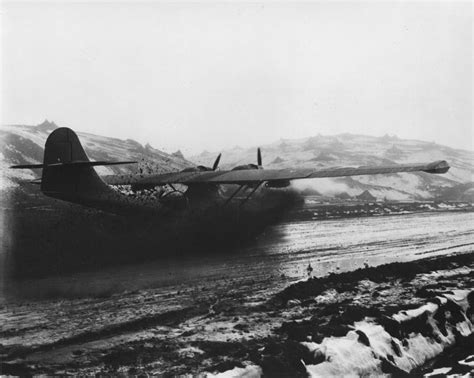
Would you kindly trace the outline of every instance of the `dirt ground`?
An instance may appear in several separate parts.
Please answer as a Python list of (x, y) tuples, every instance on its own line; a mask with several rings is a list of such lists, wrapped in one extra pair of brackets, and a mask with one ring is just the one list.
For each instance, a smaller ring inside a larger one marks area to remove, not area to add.
[[(173, 309), (173, 295), (166, 298), (155, 292), (138, 291), (135, 298), (135, 316), (129, 316), (130, 307), (124, 305), (117, 297), (108, 299), (115, 312), (123, 312), (124, 321), (106, 325), (106, 313), (101, 306), (97, 306), (97, 319), (101, 319), (102, 325), (72, 334), (48, 330), (47, 321), (38, 310), (34, 321), (26, 325), (20, 321), (3, 323), (0, 334), (1, 374), (163, 374), (167, 375), (217, 373), (231, 370), (266, 376), (306, 376), (310, 373), (316, 376), (322, 371), (343, 372), (345, 367), (338, 363), (338, 353), (353, 342), (359, 350), (371, 349), (371, 362), (362, 373), (425, 373), (447, 365), (453, 372), (466, 373), (473, 370), (468, 356), (472, 345), (474, 256), (472, 252), (401, 263), (394, 263), (299, 281), (269, 296), (259, 295), (258, 291), (244, 299), (238, 291), (188, 292), (190, 306)], [(56, 303), (58, 314), (68, 314), (64, 321), (78, 322), (81, 305), (90, 309), (105, 299), (95, 298), (70, 303), (66, 300)], [(16, 320), (28, 317), (35, 311), (35, 303), (26, 303), (15, 308)], [(380, 337), (370, 331), (381, 326), (390, 344), (383, 353), (379, 351)], [(421, 356), (415, 347), (420, 338), (433, 347), (435, 352)], [(146, 309), (157, 304), (167, 307), (168, 311), (157, 314)], [(328, 342), (344, 341), (336, 352), (332, 351)], [(3, 307), (4, 320), (8, 320)]]

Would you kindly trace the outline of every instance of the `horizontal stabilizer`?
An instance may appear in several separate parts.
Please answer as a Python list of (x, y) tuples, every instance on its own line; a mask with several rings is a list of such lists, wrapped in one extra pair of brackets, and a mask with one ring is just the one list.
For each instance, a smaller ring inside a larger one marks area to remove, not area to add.
[(33, 169), (42, 168), (45, 166), (42, 164), (27, 164), (25, 165), (16, 165), (10, 166), (10, 168), (15, 169)]
[(10, 166), (10, 168), (15, 169), (34, 169), (48, 167), (64, 167), (69, 166), (67, 167), (79, 166), (83, 167), (100, 166), (116, 165), (125, 164), (131, 164), (138, 163), (135, 161), (119, 161), (115, 162), (105, 161), (71, 161), (73, 162), (62, 163), (62, 162), (47, 164), (38, 164), (16, 165)]

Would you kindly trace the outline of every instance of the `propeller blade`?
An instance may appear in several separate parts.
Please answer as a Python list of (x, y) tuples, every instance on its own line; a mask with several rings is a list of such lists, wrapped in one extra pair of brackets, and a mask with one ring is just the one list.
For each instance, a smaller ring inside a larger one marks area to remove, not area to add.
[(220, 152), (216, 159), (213, 165), (212, 170), (215, 171), (218, 167), (221, 157), (221, 153)]
[(257, 164), (260, 168), (262, 165), (262, 159), (261, 150), (262, 149), (258, 148), (257, 153)]

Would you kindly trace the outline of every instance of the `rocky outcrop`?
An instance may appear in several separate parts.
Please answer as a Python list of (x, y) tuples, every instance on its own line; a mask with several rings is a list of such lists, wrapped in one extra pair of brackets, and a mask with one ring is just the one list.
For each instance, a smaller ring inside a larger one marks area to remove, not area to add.
[(363, 191), (360, 195), (356, 196), (357, 199), (363, 201), (369, 202), (373, 202), (377, 200), (377, 198), (372, 195), (368, 190)]

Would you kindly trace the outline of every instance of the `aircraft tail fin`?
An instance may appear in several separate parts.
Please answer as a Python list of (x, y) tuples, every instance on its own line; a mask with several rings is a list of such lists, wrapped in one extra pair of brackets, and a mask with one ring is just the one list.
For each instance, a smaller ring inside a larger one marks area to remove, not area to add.
[(52, 197), (61, 198), (78, 196), (85, 193), (98, 192), (106, 189), (106, 185), (100, 178), (92, 167), (86, 164), (90, 162), (75, 132), (68, 128), (58, 128), (51, 133), (48, 138), (45, 145), (43, 164), (43, 170), (41, 184), (41, 189), (44, 194)]
[(49, 196), (57, 198), (72, 200), (76, 197), (82, 197), (92, 194), (96, 195), (109, 190), (108, 186), (104, 183), (93, 168), (93, 166), (124, 164), (135, 163), (130, 161), (122, 162), (94, 161), (89, 160), (75, 132), (68, 128), (62, 128), (55, 129), (49, 136), (45, 145), (43, 164), (19, 165), (13, 166), (10, 168), (25, 169), (43, 168), (41, 183), (41, 189), (43, 193)]

